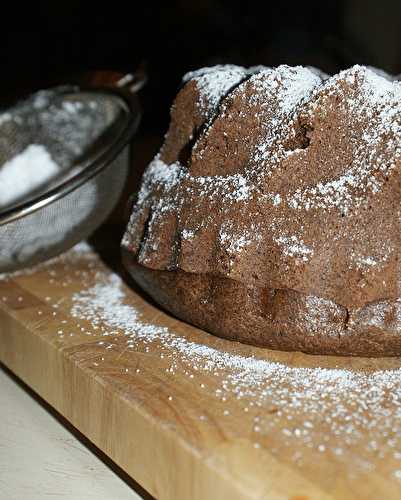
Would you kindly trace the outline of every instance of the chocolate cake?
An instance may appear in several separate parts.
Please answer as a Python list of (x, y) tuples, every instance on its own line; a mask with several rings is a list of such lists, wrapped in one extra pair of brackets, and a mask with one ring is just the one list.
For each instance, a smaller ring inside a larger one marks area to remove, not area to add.
[(247, 69), (235, 66), (217, 66), (187, 73), (171, 110), (171, 124), (160, 152), (146, 170), (122, 244), (125, 263), (135, 280), (163, 307), (181, 319), (222, 337), (269, 348), (325, 354), (384, 356), (401, 355), (401, 82), (373, 68), (355, 66), (330, 77), (315, 68), (280, 66), (276, 68), (259, 67)]

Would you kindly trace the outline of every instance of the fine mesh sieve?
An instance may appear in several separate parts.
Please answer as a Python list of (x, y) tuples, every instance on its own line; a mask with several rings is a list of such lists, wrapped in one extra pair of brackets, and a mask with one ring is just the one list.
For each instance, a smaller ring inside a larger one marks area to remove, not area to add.
[(41, 262), (61, 253), (87, 237), (106, 219), (119, 199), (128, 173), (129, 161), (129, 143), (139, 123), (140, 112), (134, 91), (142, 85), (132, 77), (126, 77), (114, 88), (84, 89), (76, 87), (61, 87), (39, 92), (0, 115), (0, 167), (20, 154), (32, 144), (43, 146), (59, 167), (59, 173), (49, 182), (19, 199), (13, 200), (13, 204), (0, 208), (0, 271), (10, 271)]

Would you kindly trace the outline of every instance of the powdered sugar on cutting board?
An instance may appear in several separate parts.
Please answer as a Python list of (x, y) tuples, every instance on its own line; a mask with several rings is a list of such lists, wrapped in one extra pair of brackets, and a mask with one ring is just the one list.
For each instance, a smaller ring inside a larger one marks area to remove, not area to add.
[[(319, 368), (319, 358), (305, 357), (303, 366), (291, 366), (290, 355), (286, 356), (287, 362), (277, 361), (278, 357), (267, 350), (251, 348), (212, 337), (200, 331), (166, 327), (166, 317), (155, 310), (150, 321), (141, 314), (145, 307), (148, 318), (150, 310), (144, 301), (128, 291), (120, 278), (103, 267), (96, 256), (85, 243), (65, 254), (33, 269), (2, 276), (5, 280), (39, 272), (43, 283), (48, 279), (47, 296), (43, 297), (54, 318), (54, 338), (62, 346), (82, 346), (85, 336), (89, 336), (90, 356), (80, 358), (102, 378), (102, 369), (111, 376), (125, 377), (135, 385), (133, 377), (144, 378), (153, 373), (158, 381), (163, 380), (163, 390), (151, 395), (157, 398), (165, 396), (167, 405), (177, 409), (184, 408), (188, 418), (193, 411), (200, 425), (214, 429), (221, 424), (221, 432), (236, 435), (239, 419), (243, 429), (250, 429), (246, 437), (257, 450), (261, 449), (297, 464), (300, 468), (312, 466), (319, 455), (328, 455), (331, 466), (335, 460), (341, 473), (366, 474), (376, 468), (390, 480), (396, 480), (401, 473), (401, 370), (396, 362), (391, 365), (396, 368), (384, 370), (371, 368), (380, 365), (380, 361), (369, 363), (369, 370), (347, 368), (346, 359), (339, 368), (332, 362), (332, 368)], [(200, 391), (196, 404), (174, 391), (175, 385), (181, 386), (183, 382), (191, 385), (191, 391)], [(2, 303), (7, 304), (6, 287), (3, 287)], [(37, 309), (38, 322), (45, 312)], [(69, 286), (64, 294), (59, 290)]]
[(206, 373), (215, 377), (217, 384), (214, 395), (225, 404), (224, 416), (228, 417), (231, 413), (228, 401), (234, 399), (240, 402), (253, 430), (253, 436), (257, 449), (272, 433), (281, 435), (281, 446), (297, 447), (298, 453), (296, 461), (302, 462), (302, 448), (328, 453), (343, 460), (358, 455), (362, 469), (371, 469), (377, 457), (397, 460), (401, 459), (401, 369), (379, 370), (368, 373), (344, 369), (312, 368), (293, 367), (267, 359), (261, 350), (261, 357), (236, 354), (207, 345), (207, 335), (194, 342), (164, 326), (147, 322), (133, 305), (128, 303), (123, 283), (117, 275), (99, 274), (95, 285), (73, 295), (71, 313), (78, 320), (88, 320), (93, 327), (101, 328), (106, 337), (109, 331), (126, 337), (127, 349), (142, 350), (162, 349), (164, 358), (169, 358), (171, 365), (167, 371), (171, 374), (182, 372), (191, 378)]

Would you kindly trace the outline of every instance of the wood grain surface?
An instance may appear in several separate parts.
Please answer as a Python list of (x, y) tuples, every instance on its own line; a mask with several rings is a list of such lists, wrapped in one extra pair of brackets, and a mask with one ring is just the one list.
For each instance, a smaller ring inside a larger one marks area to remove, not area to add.
[[(309, 409), (301, 393), (297, 398), (304, 406), (289, 405), (282, 396), (291, 397), (300, 389), (294, 382), (297, 368), (308, 368), (309, 381), (317, 369), (346, 370), (355, 375), (400, 368), (399, 359), (353, 359), (307, 356), (300, 353), (283, 353), (254, 348), (219, 339), (175, 319), (159, 310), (126, 284), (119, 285), (124, 296), (114, 318), (80, 318), (70, 313), (79, 295), (100, 283), (106, 288), (115, 286), (114, 274), (93, 252), (80, 249), (26, 272), (0, 277), (0, 360), (48, 402), (155, 497), (165, 499), (244, 499), (255, 498), (301, 500), (324, 499), (395, 499), (401, 497), (401, 457), (398, 410), (401, 396), (398, 392), (384, 396), (386, 421), (377, 422), (363, 397), (361, 408), (354, 401), (345, 420), (355, 424), (349, 428), (349, 438), (330, 423), (335, 414), (324, 393), (319, 413), (319, 393), (310, 392), (314, 414), (309, 416), (314, 425), (307, 440), (305, 427)], [(229, 356), (266, 362), (266, 367), (279, 365), (291, 369), (291, 377), (287, 379), (285, 369), (281, 380), (266, 373), (266, 390), (274, 381), (275, 389), (259, 398), (260, 386), (242, 392), (234, 391), (232, 365), (216, 362), (213, 366), (198, 364), (199, 357), (174, 351), (174, 341), (169, 347), (161, 335), (148, 340), (143, 336), (127, 335), (118, 316), (132, 311), (140, 317), (140, 325), (153, 325), (162, 333), (166, 327), (177, 343), (183, 342), (193, 350), (213, 348), (219, 361)], [(350, 388), (345, 385), (335, 401), (347, 401)]]

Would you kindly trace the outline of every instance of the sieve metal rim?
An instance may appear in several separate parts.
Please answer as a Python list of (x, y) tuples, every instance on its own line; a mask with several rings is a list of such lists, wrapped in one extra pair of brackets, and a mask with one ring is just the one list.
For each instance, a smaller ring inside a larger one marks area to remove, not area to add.
[(37, 211), (49, 205), (71, 193), (103, 171), (119, 154), (128, 144), (137, 130), (141, 117), (141, 110), (138, 99), (135, 93), (138, 89), (138, 86), (128, 85), (114, 88), (104, 87), (95, 88), (91, 87), (80, 87), (75, 91), (71, 92), (71, 88), (60, 92), (67, 94), (93, 93), (107, 95), (118, 98), (122, 110), (125, 111), (125, 121), (121, 129), (112, 142), (100, 150), (94, 159), (85, 166), (75, 175), (66, 181), (44, 193), (28, 201), (11, 208), (0, 211), (0, 226), (13, 222)]

